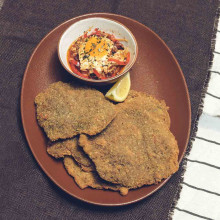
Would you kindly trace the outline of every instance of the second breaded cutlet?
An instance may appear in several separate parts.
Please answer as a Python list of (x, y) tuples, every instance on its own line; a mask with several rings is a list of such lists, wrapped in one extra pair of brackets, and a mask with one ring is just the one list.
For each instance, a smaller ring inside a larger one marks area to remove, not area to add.
[(119, 191), (121, 195), (125, 195), (128, 193), (128, 189), (119, 185), (114, 184), (107, 182), (100, 178), (96, 172), (86, 172), (81, 169), (73, 158), (66, 156), (64, 158), (64, 165), (69, 175), (73, 177), (78, 186), (82, 189), (89, 187), (97, 189), (109, 189), (115, 191)]
[(52, 143), (50, 143), (47, 147), (47, 153), (56, 158), (62, 158), (65, 156), (72, 156), (77, 162), (83, 170), (88, 172), (94, 170), (95, 170), (94, 164), (93, 163), (89, 157), (85, 154), (82, 148), (78, 146), (78, 139), (77, 137), (69, 139), (60, 141), (59, 141)]
[(178, 146), (174, 136), (169, 129), (170, 123), (169, 116), (167, 112), (167, 108), (165, 104), (149, 96), (143, 95), (141, 93), (135, 92), (135, 94), (131, 94), (125, 102), (116, 106), (121, 109), (115, 118), (103, 132), (93, 137), (91, 137), (84, 135), (80, 135), (79, 144), (92, 160), (100, 177), (107, 181), (129, 188), (137, 188), (145, 185), (149, 185), (157, 183), (173, 174), (178, 170)]
[(170, 117), (168, 112), (169, 108), (166, 104), (164, 100), (159, 101), (159, 100), (151, 96), (146, 94), (147, 93), (139, 92), (134, 90), (130, 90), (129, 94), (127, 98), (123, 104), (122, 102), (122, 105), (130, 103), (130, 101), (133, 106), (138, 105), (140, 109), (141, 106), (142, 111), (148, 112), (155, 120), (158, 120), (165, 123), (169, 128), (170, 126)]

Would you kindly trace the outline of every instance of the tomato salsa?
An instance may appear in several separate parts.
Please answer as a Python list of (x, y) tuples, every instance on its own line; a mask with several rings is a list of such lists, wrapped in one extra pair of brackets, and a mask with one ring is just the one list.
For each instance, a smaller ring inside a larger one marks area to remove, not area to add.
[(80, 76), (84, 78), (100, 80), (110, 78), (118, 75), (129, 62), (130, 60), (130, 53), (128, 49), (120, 41), (126, 41), (126, 39), (116, 39), (113, 34), (109, 34), (96, 28), (90, 33), (87, 31), (70, 45), (67, 54), (67, 60), (70, 67), (73, 72)]

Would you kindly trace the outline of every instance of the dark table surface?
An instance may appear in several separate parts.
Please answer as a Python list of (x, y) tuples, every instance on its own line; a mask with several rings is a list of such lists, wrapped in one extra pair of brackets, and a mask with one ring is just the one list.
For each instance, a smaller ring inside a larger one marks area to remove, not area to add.
[(147, 219), (166, 220), (178, 186), (183, 169), (182, 165), (177, 173), (173, 175), (166, 185), (151, 196), (135, 204), (123, 207), (102, 207), (90, 205), (79, 201), (69, 196), (52, 183), (39, 167), (30, 151), (23, 132), (20, 113), (20, 94), (22, 79), (29, 57), (40, 40), (52, 29), (64, 21), (82, 14), (96, 12), (109, 12), (124, 15), (137, 20), (152, 29), (167, 43), (179, 62), (185, 75), (190, 95), (192, 107), (192, 128), (195, 123), (200, 102), (201, 94), (207, 74), (213, 26), (216, 11), (218, 4), (218, 0), (142, 0), (138, 1), (124, 0), (118, 1), (96, 0), (92, 1), (54, 0), (37, 1), (33, 0), (5, 0), (0, 13), (0, 97), (0, 124), (1, 128), (0, 137), (0, 212), (0, 219), (48, 219), (52, 218), (61, 219)]

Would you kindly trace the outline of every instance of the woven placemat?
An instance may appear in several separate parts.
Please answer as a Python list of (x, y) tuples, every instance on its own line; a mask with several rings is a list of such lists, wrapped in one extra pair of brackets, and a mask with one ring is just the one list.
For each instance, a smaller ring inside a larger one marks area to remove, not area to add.
[(180, 198), (181, 191), (183, 186), (182, 184), (184, 180), (184, 175), (187, 168), (187, 163), (188, 157), (192, 148), (198, 129), (198, 124), (200, 117), (203, 113), (204, 101), (208, 88), (209, 83), (211, 75), (211, 71), (210, 71), (212, 67), (214, 55), (216, 41), (217, 29), (219, 21), (220, 13), (220, 3), (216, 11), (215, 17), (212, 34), (212, 38), (210, 44), (210, 48), (209, 63), (206, 76), (201, 94), (198, 110), (197, 115), (195, 121), (196, 122), (192, 124), (191, 137), (186, 151), (182, 161), (181, 166), (183, 170), (181, 174), (181, 176), (179, 180), (179, 184), (176, 191), (169, 213), (169, 219), (171, 220), (173, 216), (175, 208)]
[(151, 196), (135, 204), (123, 207), (98, 207), (81, 202), (69, 196), (52, 183), (39, 167), (29, 149), (23, 131), (20, 114), (20, 92), (22, 79), (29, 57), (40, 40), (52, 29), (64, 21), (82, 14), (94, 12), (108, 12), (125, 15), (145, 24), (158, 34), (166, 42), (177, 58), (184, 72), (190, 95), (192, 107), (192, 126), (195, 124), (203, 87), (206, 79), (215, 13), (218, 5), (218, 1), (185, 0), (177, 1), (168, 0), (111, 1), (96, 0), (92, 1), (50, 0), (39, 1), (31, 0), (5, 0), (0, 11), (0, 60), (1, 64), (0, 73), (0, 121), (1, 125), (0, 140), (1, 145), (0, 152), (0, 200), (0, 219), (44, 219), (53, 218), (62, 219), (137, 219), (167, 219), (168, 213), (178, 187), (183, 167), (181, 166), (178, 172), (174, 174), (165, 186)]

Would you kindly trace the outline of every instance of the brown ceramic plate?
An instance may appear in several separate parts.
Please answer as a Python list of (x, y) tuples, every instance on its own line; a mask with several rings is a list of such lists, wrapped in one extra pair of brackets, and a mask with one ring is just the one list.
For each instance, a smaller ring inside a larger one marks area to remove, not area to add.
[(117, 192), (89, 189), (82, 190), (77, 186), (72, 178), (66, 172), (61, 161), (55, 160), (46, 153), (46, 139), (43, 132), (38, 125), (36, 119), (34, 101), (35, 96), (50, 84), (59, 80), (68, 81), (72, 76), (64, 70), (59, 61), (57, 53), (57, 47), (58, 41), (62, 33), (73, 23), (83, 18), (96, 17), (101, 17), (113, 19), (120, 22), (129, 28), (135, 36), (139, 47), (139, 52), (137, 60), (131, 71), (131, 77), (132, 89), (150, 94), (159, 99), (164, 99), (170, 108), (169, 112), (171, 119), (171, 130), (177, 139), (179, 147), (179, 161), (181, 161), (187, 146), (189, 136), (191, 120), (191, 116), (189, 95), (184, 77), (180, 67), (177, 61), (172, 53), (163, 41), (153, 32), (150, 29), (138, 22), (129, 18), (114, 14), (98, 13), (96, 14), (90, 14), (74, 18), (62, 24), (50, 32), (39, 44), (33, 53), (28, 64), (24, 75), (21, 94), (21, 112), (24, 131), (31, 150), (38, 163), (50, 179), (63, 190), (69, 194), (79, 199), (89, 203), (107, 206), (118, 206), (133, 203), (142, 199), (152, 194), (166, 183), (167, 179), (156, 185), (142, 187), (142, 188), (130, 191), (127, 196), (122, 196)]

